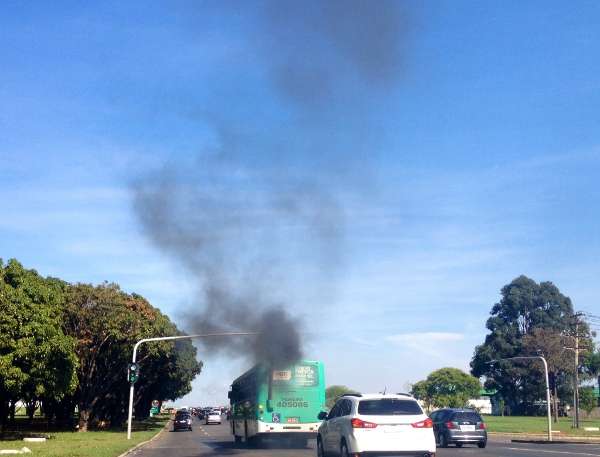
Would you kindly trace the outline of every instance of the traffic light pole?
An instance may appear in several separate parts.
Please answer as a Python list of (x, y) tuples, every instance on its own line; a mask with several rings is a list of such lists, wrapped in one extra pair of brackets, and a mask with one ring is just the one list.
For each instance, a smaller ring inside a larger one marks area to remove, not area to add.
[(551, 415), (550, 392), (549, 379), (548, 371), (548, 367), (546, 359), (542, 356), (518, 356), (514, 357), (499, 359), (488, 362), (488, 364), (492, 364), (504, 360), (541, 360), (543, 364), (545, 377), (546, 391), (547, 415), (547, 433), (548, 441), (551, 442), (552, 440)]
[[(221, 332), (219, 333), (214, 333), (176, 336), (148, 338), (139, 340), (134, 346), (132, 360), (132, 366), (136, 364), (137, 351), (139, 346), (143, 343), (150, 342), (186, 339), (227, 336), (242, 336), (257, 335), (257, 332)], [(132, 420), (134, 395), (134, 382), (130, 382), (129, 404), (128, 413), (127, 440), (131, 439)], [(128, 381), (129, 379), (129, 369), (128, 371)]]

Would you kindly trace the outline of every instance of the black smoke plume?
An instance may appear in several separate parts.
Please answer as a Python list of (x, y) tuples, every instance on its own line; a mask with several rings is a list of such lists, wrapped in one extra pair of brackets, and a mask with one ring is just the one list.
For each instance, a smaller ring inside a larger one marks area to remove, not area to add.
[[(166, 164), (164, 168), (139, 179), (134, 186), (134, 207), (143, 231), (155, 245), (175, 259), (197, 283), (199, 294), (192, 309), (186, 314), (185, 328), (194, 333), (249, 330), (261, 333), (255, 338), (201, 340), (209, 350), (246, 355), (255, 361), (283, 367), (303, 357), (301, 314), (290, 308), (287, 274), (300, 264), (333, 283), (342, 261), (345, 218), (344, 197), (365, 185), (366, 163), (371, 161), (377, 146), (371, 139), (378, 136), (368, 131), (371, 117), (382, 115), (371, 101), (372, 95), (383, 96), (398, 80), (402, 63), (406, 16), (398, 1), (320, 0), (291, 1), (281, 0), (262, 2), (219, 2), (203, 11), (203, 15), (236, 13), (237, 17), (258, 15), (257, 27), (246, 45), (265, 75), (263, 83), (287, 121), (261, 119), (261, 129), (248, 128), (255, 120), (230, 114), (238, 101), (235, 97), (211, 102), (209, 107), (189, 106), (186, 111), (204, 113), (196, 118), (204, 127), (211, 126), (216, 138), (215, 146), (199, 152), (197, 159)], [(235, 87), (231, 93), (251, 91), (252, 87)], [(244, 77), (235, 79), (237, 85), (244, 86)], [(308, 289), (314, 281), (306, 280)]]

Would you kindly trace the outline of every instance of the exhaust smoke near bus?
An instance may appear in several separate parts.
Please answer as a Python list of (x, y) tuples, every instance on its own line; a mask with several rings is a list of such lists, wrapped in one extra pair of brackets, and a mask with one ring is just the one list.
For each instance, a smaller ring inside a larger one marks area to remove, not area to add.
[(191, 333), (209, 333), (225, 331), (252, 331), (261, 333), (255, 337), (201, 339), (199, 343), (210, 349), (211, 353), (223, 351), (233, 354), (246, 354), (256, 362), (264, 362), (272, 366), (285, 367), (303, 356), (300, 313), (293, 313), (284, 299), (291, 293), (286, 288), (286, 272), (293, 267), (293, 262), (299, 259), (324, 277), (330, 276), (326, 269), (336, 269), (340, 259), (339, 248), (342, 236), (343, 215), (332, 195), (308, 185), (305, 190), (265, 175), (253, 176), (249, 170), (238, 176), (220, 156), (202, 158), (203, 166), (194, 166), (186, 170), (166, 169), (136, 184), (135, 207), (144, 231), (154, 243), (177, 261), (197, 285), (198, 294), (193, 300), (194, 306), (185, 313), (184, 328)]
[(226, 72), (203, 84), (216, 86), (215, 96), (198, 105), (184, 100), (177, 111), (190, 113), (185, 122), (197, 122), (199, 130), (210, 132), (211, 141), (201, 147), (194, 159), (180, 155), (162, 168), (139, 178), (134, 185), (134, 208), (143, 231), (155, 245), (178, 263), (197, 286), (197, 294), (185, 315), (184, 328), (193, 333), (247, 330), (261, 332), (257, 338), (207, 339), (198, 342), (211, 350), (243, 355), (272, 366), (287, 366), (299, 360), (303, 355), (302, 313), (306, 308), (293, 300), (297, 287), (322, 291), (323, 302), (330, 298), (343, 260), (346, 210), (345, 201), (365, 196), (378, 145), (377, 119), (383, 115), (380, 106), (397, 81), (402, 62), (406, 13), (398, 2), (384, 0), (374, 3), (366, 0), (292, 1), (279, 0), (256, 3), (204, 2), (205, 10), (189, 17), (210, 18), (214, 13), (228, 19), (259, 14), (256, 29), (248, 30), (248, 40), (234, 40), (232, 57), (252, 55), (252, 74), (242, 76), (235, 60), (222, 65)]

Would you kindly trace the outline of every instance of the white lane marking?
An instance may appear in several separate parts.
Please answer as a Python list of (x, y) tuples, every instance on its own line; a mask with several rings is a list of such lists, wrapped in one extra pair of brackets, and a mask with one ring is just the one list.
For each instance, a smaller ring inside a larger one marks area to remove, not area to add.
[(600, 456), (600, 454), (584, 453), (580, 452), (564, 451), (543, 450), (539, 449), (519, 448), (507, 447), (506, 450), (524, 451), (529, 452), (542, 453), (559, 454), (568, 455), (572, 455), (589, 456), (596, 457)]

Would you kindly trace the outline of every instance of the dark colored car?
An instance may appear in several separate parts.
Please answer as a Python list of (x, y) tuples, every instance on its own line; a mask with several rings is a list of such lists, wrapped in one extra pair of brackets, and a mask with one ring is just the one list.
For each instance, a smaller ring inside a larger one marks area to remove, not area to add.
[(430, 416), (434, 424), (434, 433), (438, 447), (446, 447), (450, 444), (455, 444), (458, 448), (465, 444), (476, 444), (480, 448), (485, 448), (487, 444), (487, 432), (485, 423), (479, 414), (475, 411), (467, 409), (452, 409), (448, 408), (435, 411)]
[(183, 430), (187, 430), (192, 431), (192, 417), (190, 413), (186, 412), (177, 413), (174, 419), (173, 424), (173, 431)]

